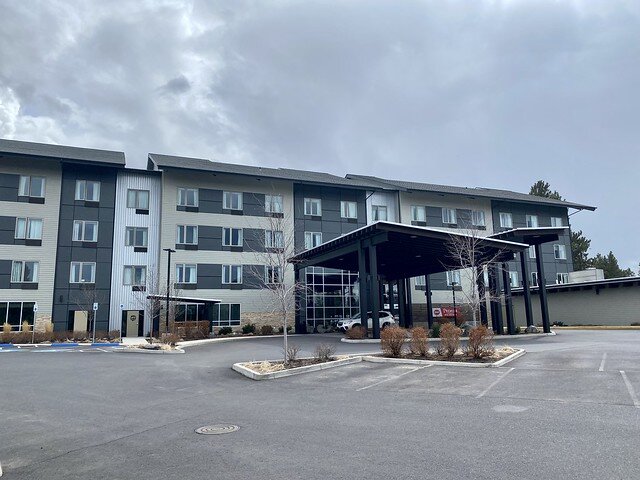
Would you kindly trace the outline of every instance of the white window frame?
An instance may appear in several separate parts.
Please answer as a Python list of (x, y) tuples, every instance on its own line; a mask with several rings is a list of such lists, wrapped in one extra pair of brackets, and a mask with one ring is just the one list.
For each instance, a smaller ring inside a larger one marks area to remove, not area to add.
[[(76, 180), (75, 200), (83, 201), (98, 202), (100, 201), (101, 186), (101, 182), (97, 181), (87, 180)], [(87, 198), (87, 185), (93, 184), (94, 198)]]
[(421, 286), (426, 286), (426, 276), (424, 275), (416, 277), (415, 278), (415, 285), (416, 287)]
[[(95, 283), (96, 267), (96, 262), (71, 262), (70, 269), (70, 277), (69, 283), (74, 284), (79, 284), (83, 283), (87, 284), (91, 284)], [(90, 280), (82, 280), (83, 271), (85, 266), (91, 266), (91, 276)], [(73, 277), (74, 268), (77, 264), (79, 267), (79, 278), (75, 281)]]
[[(139, 227), (129, 226), (125, 228), (125, 246), (142, 247), (148, 247), (148, 227)], [(138, 231), (145, 231), (144, 239), (145, 241), (143, 245), (136, 244), (137, 235)], [(133, 243), (129, 242), (130, 235), (128, 234), (131, 230), (133, 233)]]
[[(198, 225), (176, 225), (176, 245), (198, 245)], [(187, 228), (194, 228), (194, 236), (193, 234), (194, 242), (186, 242), (187, 236)], [(181, 239), (180, 230), (183, 227), (183, 234)]]
[[(127, 208), (132, 208), (137, 209), (148, 210), (150, 203), (150, 191), (142, 189), (127, 189)], [(140, 198), (144, 198), (144, 194), (146, 194), (146, 206), (140, 205)], [(133, 202), (131, 201), (133, 198)]]
[(559, 284), (565, 284), (569, 283), (569, 274), (567, 273), (557, 273), (556, 276), (556, 283)]
[(528, 255), (530, 259), (535, 259), (536, 257), (536, 252), (535, 247), (534, 245), (530, 245), (528, 248)]
[[(222, 238), (222, 245), (228, 247), (243, 247), (243, 228), (227, 227), (223, 227)], [(234, 230), (238, 232), (238, 243), (234, 244), (232, 243)], [(228, 232), (229, 240), (232, 242), (227, 242), (227, 234)]]
[[(17, 260), (12, 261), (10, 283), (38, 283), (39, 269), (39, 262), (27, 260), (28, 261)], [(32, 264), (32, 268), (33, 280), (25, 280), (25, 264)], [(16, 265), (20, 265), (20, 270), (19, 277), (17, 280), (14, 276), (16, 270)]]
[[(309, 249), (314, 248), (322, 244), (322, 232), (313, 232), (305, 231), (304, 233), (305, 239), (304, 237), (305, 243), (305, 249)], [(316, 239), (319, 239), (319, 242), (316, 242)]]
[[(235, 264), (222, 265), (222, 284), (227, 285), (238, 285), (243, 283), (243, 265)], [(234, 282), (234, 269), (237, 275)]]
[[(146, 265), (125, 265), (123, 272), (123, 286), (146, 286), (146, 272), (147, 268)], [(136, 282), (136, 272), (138, 271), (142, 272), (142, 278), (140, 282)], [(127, 270), (131, 270), (130, 277), (131, 281), (127, 283)]]
[[(284, 281), (282, 270), (283, 270), (281, 266), (273, 266), (265, 265), (265, 284), (282, 284)], [(276, 272), (280, 272), (277, 275)]]
[[(388, 209), (386, 205), (372, 205), (372, 220), (375, 221), (388, 221)], [(380, 218), (382, 212), (384, 212), (384, 218)]]
[[(99, 221), (74, 220), (73, 224), (72, 237), (73, 241), (80, 242), (87, 242), (94, 243), (98, 241), (98, 235)], [(94, 225), (94, 238), (89, 239), (85, 238), (86, 226), (89, 224)], [(80, 235), (76, 235), (77, 232)]]
[[(239, 211), (243, 211), (243, 192), (227, 191), (223, 191), (223, 209), (230, 210)], [(235, 201), (237, 201), (237, 205), (234, 206)]]
[[(197, 188), (179, 187), (177, 190), (177, 206), (184, 207), (199, 207), (199, 189)], [(189, 192), (193, 192), (193, 200), (194, 198), (193, 204), (188, 203)]]
[(426, 207), (424, 206), (412, 205), (411, 208), (411, 217), (412, 221), (417, 222), (422, 222), (426, 223)]
[(510, 287), (515, 288), (520, 287), (519, 276), (518, 271), (509, 271), (509, 275)]
[(311, 216), (322, 216), (322, 200), (317, 198), (304, 198), (304, 215)]
[(555, 244), (553, 245), (554, 249), (554, 258), (557, 260), (567, 260), (566, 247), (564, 244)]
[(513, 217), (512, 213), (508, 212), (501, 212), (499, 213), (499, 217), (500, 227), (503, 228), (513, 228)]
[(441, 211), (442, 219), (442, 223), (446, 225), (457, 225), (457, 220), (456, 209), (454, 208), (442, 207)]
[(556, 217), (552, 216), (551, 219), (551, 226), (554, 227), (563, 227), (564, 225), (563, 218), (561, 217)]
[(472, 225), (478, 227), (486, 227), (486, 219), (485, 212), (482, 210), (472, 210), (472, 214), (471, 217), (472, 221)]
[(452, 283), (455, 282), (457, 286), (461, 284), (460, 279), (460, 271), (458, 270), (449, 270), (451, 271), (446, 271), (446, 276), (447, 286), (452, 286)]
[(526, 224), (527, 228), (538, 228), (539, 226), (538, 215), (531, 215), (527, 214), (526, 217)]
[[(182, 263), (176, 264), (175, 269), (176, 279), (176, 283), (183, 284), (197, 284), (198, 277), (197, 270), (197, 264)], [(186, 276), (185, 274), (187, 269), (194, 271), (194, 281), (185, 281)], [(182, 281), (180, 281), (180, 275), (179, 273), (182, 269)]]
[(341, 201), (341, 218), (350, 219), (357, 219), (357, 202), (353, 201)]
[[(39, 176), (21, 175), (19, 183), (19, 196), (29, 197), (34, 198), (44, 198), (46, 191), (46, 177)], [(42, 180), (42, 195), (32, 195), (33, 185), (33, 180), (36, 179)]]
[(271, 249), (284, 249), (284, 232), (279, 230), (265, 230), (265, 247)]
[[(26, 217), (17, 217), (16, 222), (14, 234), (14, 239), (31, 240), (42, 240), (42, 235), (44, 224), (43, 219)], [(40, 235), (35, 237), (29, 236), (31, 232), (31, 224), (34, 222), (40, 222)], [(19, 225), (21, 221), (24, 221), (24, 235), (19, 234)]]
[(283, 201), (284, 203), (283, 195), (273, 194), (266, 194), (265, 197), (265, 213), (276, 213), (280, 214), (283, 213)]

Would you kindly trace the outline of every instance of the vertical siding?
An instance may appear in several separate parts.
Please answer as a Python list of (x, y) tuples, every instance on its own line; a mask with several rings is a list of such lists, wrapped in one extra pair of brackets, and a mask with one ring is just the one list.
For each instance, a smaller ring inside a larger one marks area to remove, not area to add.
[[(373, 215), (372, 210), (373, 205), (380, 206), (386, 206), (387, 208), (388, 221), (393, 222), (399, 222), (398, 213), (398, 193), (394, 191), (392, 192), (367, 192), (366, 206), (367, 210), (367, 224), (373, 223), (372, 222)], [(402, 220), (404, 224), (406, 220), (403, 214)]]
[[(159, 175), (150, 173), (119, 171), (117, 179), (116, 191), (112, 271), (111, 285), (110, 316), (109, 329), (121, 330), (122, 310), (145, 310), (146, 305), (144, 292), (132, 292), (132, 287), (123, 285), (124, 265), (147, 265), (147, 282), (158, 278), (158, 264), (160, 245), (161, 202), (161, 180)], [(148, 252), (134, 252), (134, 246), (125, 246), (126, 227), (148, 227)], [(127, 193), (128, 189), (149, 190), (149, 215), (136, 214), (136, 210), (132, 208), (127, 208)], [(144, 327), (144, 334), (148, 333), (151, 320), (149, 312), (145, 312)]]

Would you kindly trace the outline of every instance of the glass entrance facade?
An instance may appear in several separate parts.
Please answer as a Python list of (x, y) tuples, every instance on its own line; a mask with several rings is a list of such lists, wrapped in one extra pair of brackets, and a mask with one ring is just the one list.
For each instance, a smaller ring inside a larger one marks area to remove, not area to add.
[(308, 267), (306, 271), (306, 283), (307, 287), (306, 298), (306, 319), (308, 328), (316, 332), (319, 325), (327, 329), (334, 325), (337, 321), (343, 318), (347, 318), (359, 312), (359, 293), (358, 274), (353, 272), (317, 267)]

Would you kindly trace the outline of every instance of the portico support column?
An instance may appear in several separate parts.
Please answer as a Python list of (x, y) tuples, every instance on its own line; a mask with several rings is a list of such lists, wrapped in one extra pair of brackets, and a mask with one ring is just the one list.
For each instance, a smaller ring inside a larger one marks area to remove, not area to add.
[(405, 322), (407, 328), (413, 328), (413, 313), (411, 285), (411, 279), (407, 277), (404, 281), (405, 283), (406, 305), (407, 314)]
[(551, 333), (548, 308), (545, 275), (541, 244), (535, 245), (536, 258), (536, 262), (538, 274), (538, 282), (541, 313), (544, 333)]
[(362, 246), (358, 250), (359, 294), (359, 298), (360, 318), (365, 331), (365, 336), (367, 336), (367, 323), (368, 301), (367, 274), (366, 251)]
[[(296, 288), (295, 299), (296, 304), (295, 313), (295, 333), (298, 334), (307, 333), (306, 324), (306, 295), (302, 288)], [(303, 268), (295, 267), (294, 270), (295, 276), (295, 280), (299, 286), (305, 285), (304, 280), (304, 274), (305, 270)]]
[(399, 325), (402, 327), (406, 327), (406, 301), (405, 286), (404, 279), (400, 279), (402, 280), (398, 280), (398, 303)]
[(488, 319), (486, 301), (486, 288), (484, 278), (484, 270), (482, 267), (478, 267), (477, 280), (477, 284), (479, 300), (479, 305), (480, 323), (483, 325), (488, 326)]
[(520, 255), (520, 263), (523, 277), (522, 282), (525, 313), (527, 327), (530, 327), (534, 325), (531, 301), (531, 296), (529, 282), (530, 275), (527, 260), (525, 256), (525, 251), (521, 251), (519, 255)]
[(380, 339), (379, 309), (380, 311), (380, 295), (377, 259), (377, 247), (374, 245), (369, 248), (369, 270), (371, 278), (372, 306), (372, 324), (373, 338)]
[(502, 308), (499, 294), (497, 268), (497, 265), (491, 264), (489, 267), (490, 303), (493, 329), (497, 335), (502, 335), (503, 333)]
[(426, 299), (427, 317), (428, 328), (430, 329), (433, 328), (433, 320), (434, 322), (433, 311), (431, 293), (430, 280), (429, 275), (425, 274), (425, 295)]
[(505, 308), (508, 334), (513, 336), (516, 332), (513, 307), (511, 295), (510, 277), (509, 276), (508, 264), (506, 262), (502, 264), (502, 276), (504, 287), (503, 291), (504, 293)]

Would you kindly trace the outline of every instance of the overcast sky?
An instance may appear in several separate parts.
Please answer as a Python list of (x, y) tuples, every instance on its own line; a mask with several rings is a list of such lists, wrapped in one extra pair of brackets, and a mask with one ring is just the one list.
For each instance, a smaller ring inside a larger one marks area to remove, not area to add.
[(45, 1), (3, 0), (0, 18), (0, 137), (125, 151), (128, 163), (142, 168), (150, 151), (242, 163), (321, 170), (341, 175), (350, 172), (457, 185), (494, 187), (526, 192), (537, 179), (546, 179), (569, 200), (598, 206), (597, 212), (582, 212), (571, 217), (572, 228), (582, 229), (593, 240), (591, 254), (613, 250), (623, 266), (637, 267), (640, 257), (640, 4), (637, 0), (491, 1), (237, 1)]

